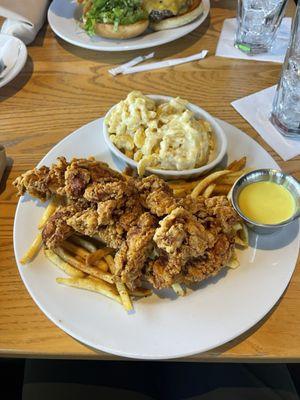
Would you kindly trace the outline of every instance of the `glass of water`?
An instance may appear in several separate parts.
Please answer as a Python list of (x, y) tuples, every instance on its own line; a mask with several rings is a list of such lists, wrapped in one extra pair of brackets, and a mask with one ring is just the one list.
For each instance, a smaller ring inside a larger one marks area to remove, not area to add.
[(290, 41), (283, 66), (280, 79), (277, 88), (273, 103), (273, 107), (270, 119), (274, 126), (285, 136), (290, 137), (300, 138), (300, 2), (298, 2), (296, 13), (293, 21)]
[(278, 28), (284, 15), (287, 0), (238, 0), (237, 19), (237, 28), (234, 46), (249, 55), (268, 52), (272, 46)]

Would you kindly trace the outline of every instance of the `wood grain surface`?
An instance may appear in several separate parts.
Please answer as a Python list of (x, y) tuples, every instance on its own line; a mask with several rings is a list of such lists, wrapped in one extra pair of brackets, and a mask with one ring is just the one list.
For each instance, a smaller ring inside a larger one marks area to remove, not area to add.
[[(234, 17), (236, 2), (227, 0), (211, 1), (211, 13), (205, 22), (195, 31), (183, 38), (155, 49), (157, 59), (188, 56), (205, 49), (209, 49), (209, 56), (201, 62), (194, 62), (171, 68), (123, 76), (113, 77), (106, 71), (113, 66), (129, 60), (138, 54), (147, 54), (150, 50), (115, 53), (94, 52), (69, 45), (54, 35), (49, 26), (45, 25), (33, 44), (28, 47), (29, 56), (25, 67), (18, 77), (0, 91), (0, 143), (5, 146), (10, 163), (1, 182), (0, 211), (0, 356), (87, 358), (113, 359), (118, 357), (95, 351), (79, 343), (58, 328), (44, 316), (28, 294), (19, 276), (14, 257), (13, 246), (13, 223), (17, 199), (11, 183), (19, 174), (32, 167), (61, 139), (84, 124), (103, 115), (108, 108), (134, 89), (149, 93), (180, 96), (200, 105), (210, 113), (238, 127), (252, 137), (266, 149), (285, 171), (300, 179), (300, 156), (284, 163), (277, 155), (230, 105), (232, 101), (273, 85), (278, 81), (281, 65), (270, 63), (214, 57), (217, 43), (224, 19)], [(284, 295), (267, 317), (245, 334), (222, 347), (188, 358), (189, 360), (222, 361), (271, 361), (300, 361), (300, 262)], [(288, 13), (294, 12), (292, 2)]]

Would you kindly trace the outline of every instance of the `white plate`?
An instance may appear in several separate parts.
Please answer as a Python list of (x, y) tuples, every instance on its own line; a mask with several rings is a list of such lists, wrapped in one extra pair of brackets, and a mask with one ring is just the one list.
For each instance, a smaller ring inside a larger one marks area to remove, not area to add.
[[(18, 261), (28, 248), (37, 232), (37, 225), (45, 206), (27, 196), (20, 200), (16, 211), (14, 227), (14, 250), (20, 274), (31, 296), (44, 313), (59, 327), (78, 340), (94, 348), (118, 355), (142, 359), (162, 359), (180, 357), (202, 352), (218, 346), (235, 338), (253, 326), (270, 311), (284, 291), (290, 279), (295, 266), (299, 247), (299, 225), (297, 221), (274, 234), (266, 236), (250, 235), (250, 248), (238, 253), (241, 265), (237, 270), (223, 270), (219, 275), (200, 284), (197, 290), (188, 292), (187, 296), (174, 300), (174, 295), (168, 290), (135, 303), (135, 314), (129, 315), (116, 303), (98, 294), (58, 285), (54, 279), (65, 274), (52, 266), (42, 253), (28, 266), (21, 266)], [(93, 155), (98, 159), (108, 162), (112, 167), (117, 167), (103, 139), (102, 127), (103, 119), (99, 119), (82, 127), (56, 145), (38, 165), (54, 163), (57, 156), (64, 155), (69, 159), (74, 156), (85, 157)], [(263, 148), (241, 131), (226, 123), (218, 120), (228, 136), (228, 146), (229, 161), (247, 154), (249, 167), (279, 168), (277, 164)]]
[(24, 66), (26, 62), (27, 58), (27, 51), (26, 47), (23, 42), (19, 39), (15, 37), (8, 35), (4, 34), (0, 34), (0, 48), (9, 40), (15, 40), (18, 44), (20, 49), (19, 51), (19, 55), (16, 63), (12, 69), (5, 75), (4, 79), (0, 79), (0, 88), (4, 86), (15, 78), (20, 72)]
[(88, 49), (100, 51), (124, 51), (149, 48), (170, 42), (188, 34), (199, 26), (206, 18), (210, 9), (210, 0), (202, 0), (204, 8), (204, 13), (194, 21), (184, 26), (177, 28), (155, 32), (148, 30), (142, 35), (135, 38), (123, 40), (111, 39), (107, 39), (96, 36), (91, 38), (79, 25), (80, 14), (76, 3), (69, 0), (54, 0), (51, 4), (48, 11), (48, 21), (53, 31), (60, 37), (71, 44)]

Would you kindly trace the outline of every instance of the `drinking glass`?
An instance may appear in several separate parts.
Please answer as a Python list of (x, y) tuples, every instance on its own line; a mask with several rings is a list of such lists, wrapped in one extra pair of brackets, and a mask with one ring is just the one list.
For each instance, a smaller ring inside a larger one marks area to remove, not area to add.
[(272, 46), (278, 28), (284, 15), (285, 9), (287, 4), (287, 0), (238, 0), (237, 17), (237, 28), (234, 46), (249, 55), (268, 52)]
[(290, 137), (300, 138), (300, 3), (299, 1), (293, 21), (290, 41), (281, 73), (281, 77), (277, 86), (276, 93), (273, 102), (273, 107), (270, 120), (277, 129), (285, 136)]

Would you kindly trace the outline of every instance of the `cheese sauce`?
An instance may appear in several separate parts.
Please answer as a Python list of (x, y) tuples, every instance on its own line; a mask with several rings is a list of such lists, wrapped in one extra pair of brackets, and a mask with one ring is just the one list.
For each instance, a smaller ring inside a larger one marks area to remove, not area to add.
[(239, 194), (238, 203), (240, 209), (247, 218), (257, 223), (266, 224), (278, 224), (288, 219), (293, 215), (295, 208), (295, 202), (291, 193), (283, 186), (272, 182), (262, 181), (247, 185)]
[(167, 10), (171, 11), (176, 16), (179, 12), (187, 9), (187, 4), (186, 0), (144, 0), (143, 4), (145, 8), (149, 13), (153, 10), (159, 10), (164, 11), (162, 10)]

